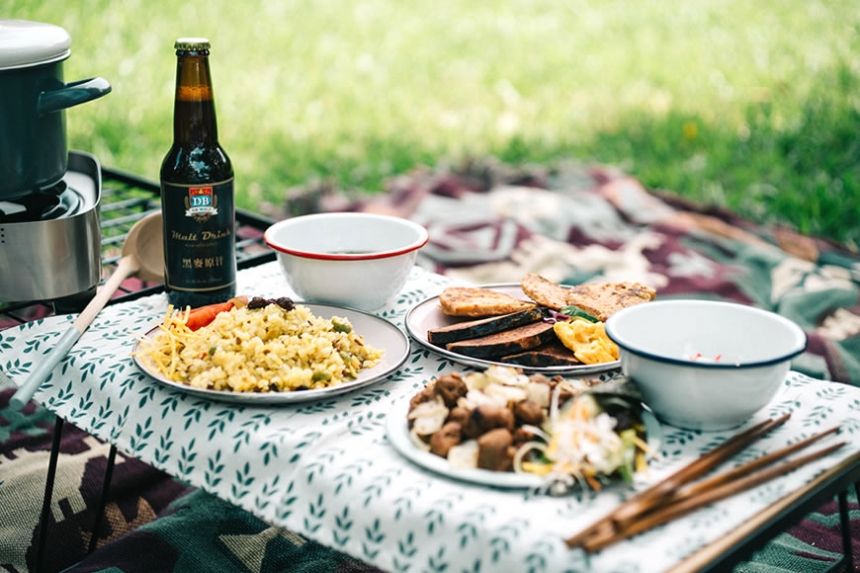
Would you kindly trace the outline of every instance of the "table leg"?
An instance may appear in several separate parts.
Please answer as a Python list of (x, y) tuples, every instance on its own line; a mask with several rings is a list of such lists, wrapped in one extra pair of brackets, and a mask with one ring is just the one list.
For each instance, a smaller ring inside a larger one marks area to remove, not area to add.
[[(846, 571), (854, 571), (854, 565), (851, 528), (848, 500), (848, 490), (846, 489), (839, 493), (838, 498), (838, 502), (840, 518), (840, 526), (843, 544), (843, 556), (846, 566)], [(855, 483), (855, 488), (858, 486)]]
[(88, 549), (88, 555), (95, 549), (98, 538), (105, 507), (107, 502), (117, 450), (115, 446), (111, 444), (103, 481), (103, 485), (96, 512), (95, 521), (91, 531), (91, 537)]
[(35, 571), (38, 572), (42, 570), (42, 564), (47, 537), (53, 489), (56, 474), (57, 464), (61, 441), (64, 420), (58, 416), (55, 421), (54, 431), (47, 475), (46, 480), (40, 519), (35, 560)]

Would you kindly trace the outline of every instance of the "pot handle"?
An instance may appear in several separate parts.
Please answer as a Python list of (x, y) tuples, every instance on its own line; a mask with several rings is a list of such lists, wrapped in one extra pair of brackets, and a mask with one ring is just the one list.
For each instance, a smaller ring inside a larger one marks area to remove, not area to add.
[(40, 114), (52, 113), (58, 111), (99, 98), (109, 93), (112, 88), (106, 80), (100, 77), (96, 77), (67, 84), (63, 87), (54, 90), (41, 92), (38, 100), (37, 109)]

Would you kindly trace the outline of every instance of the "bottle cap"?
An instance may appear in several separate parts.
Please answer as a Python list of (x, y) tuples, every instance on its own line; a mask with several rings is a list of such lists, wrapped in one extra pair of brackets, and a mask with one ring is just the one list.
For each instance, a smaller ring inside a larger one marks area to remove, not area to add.
[(176, 51), (208, 51), (210, 48), (210, 43), (208, 39), (195, 37), (183, 37), (176, 40), (174, 47)]

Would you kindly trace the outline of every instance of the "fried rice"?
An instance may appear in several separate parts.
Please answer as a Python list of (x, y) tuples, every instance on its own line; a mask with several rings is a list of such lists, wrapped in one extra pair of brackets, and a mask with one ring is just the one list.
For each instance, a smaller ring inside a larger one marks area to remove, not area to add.
[(314, 315), (307, 307), (299, 305), (289, 311), (274, 303), (259, 309), (235, 308), (218, 314), (210, 324), (192, 332), (185, 323), (189, 314), (169, 309), (158, 333), (142, 342), (137, 355), (156, 371), (169, 380), (197, 388), (241, 392), (261, 392), (315, 389), (331, 386), (356, 378), (360, 370), (376, 365), (382, 357), (383, 351), (365, 345), (363, 337), (355, 333), (349, 321), (342, 317), (322, 318)]

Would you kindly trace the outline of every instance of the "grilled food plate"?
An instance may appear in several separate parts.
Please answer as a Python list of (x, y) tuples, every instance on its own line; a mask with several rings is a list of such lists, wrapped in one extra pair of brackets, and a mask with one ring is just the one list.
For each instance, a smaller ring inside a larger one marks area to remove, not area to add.
[[(363, 388), (382, 380), (399, 368), (409, 355), (410, 345), (408, 338), (402, 331), (389, 321), (361, 311), (337, 306), (297, 302), (298, 305), (306, 306), (314, 315), (324, 318), (335, 316), (344, 317), (348, 319), (357, 333), (362, 336), (367, 345), (384, 350), (380, 363), (371, 368), (360, 371), (357, 378), (340, 384), (320, 389), (294, 391), (259, 393), (225, 391), (196, 388), (167, 379), (159, 373), (142, 357), (137, 352), (143, 340), (139, 341), (133, 350), (133, 359), (139, 369), (160, 383), (179, 391), (213, 400), (250, 405), (284, 405), (326, 399)], [(159, 330), (157, 325), (144, 335), (144, 339), (154, 336)]]
[[(473, 469), (452, 468), (448, 460), (417, 447), (410, 436), (408, 423), (409, 401), (405, 400), (389, 412), (386, 422), (387, 438), (394, 449), (407, 460), (424, 469), (453, 480), (505, 489), (541, 489), (547, 487), (549, 483), (546, 478), (536, 475), (524, 473), (494, 471), (477, 468)], [(660, 423), (647, 406), (641, 405), (641, 417), (645, 426), (646, 440), (652, 450), (659, 452), (663, 434)]]
[[(426, 331), (473, 319), (462, 317), (449, 317), (442, 312), (438, 296), (433, 296), (413, 306), (406, 315), (405, 324), (408, 334), (420, 345), (457, 363), (482, 368), (495, 365), (512, 366), (530, 373), (559, 374), (581, 376), (611, 371), (620, 368), (620, 360), (591, 365), (557, 366), (534, 367), (477, 358), (450, 351), (445, 348), (429, 343)], [(481, 285), (481, 287), (498, 291), (526, 300), (530, 300), (522, 291), (518, 283)]]

